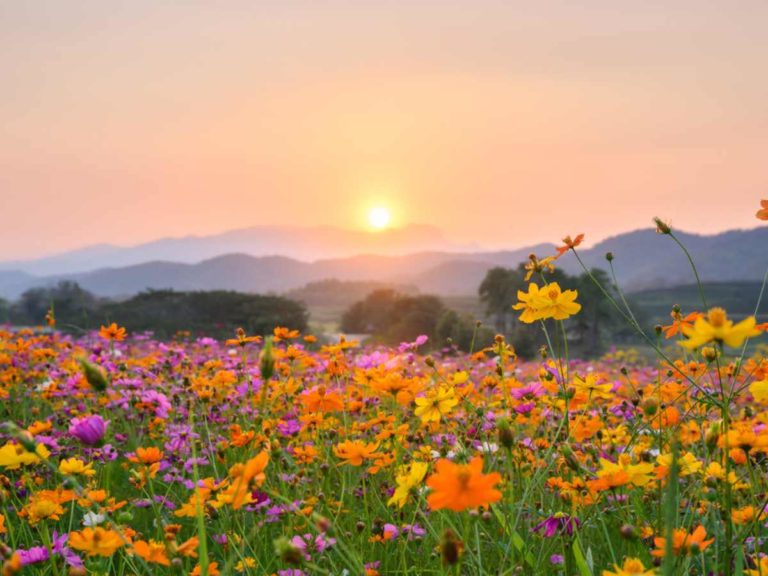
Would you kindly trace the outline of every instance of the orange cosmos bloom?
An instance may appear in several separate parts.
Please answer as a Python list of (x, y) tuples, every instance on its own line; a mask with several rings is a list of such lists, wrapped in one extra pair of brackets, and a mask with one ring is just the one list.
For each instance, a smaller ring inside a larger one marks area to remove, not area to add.
[(170, 561), (167, 556), (165, 544), (154, 540), (146, 541), (141, 540), (134, 543), (133, 550), (137, 555), (149, 563), (154, 563), (166, 566), (170, 566)]
[(279, 326), (274, 328), (273, 333), (274, 336), (273, 341), (278, 342), (282, 340), (294, 339), (300, 337), (300, 332), (297, 330), (291, 330), (286, 327), (281, 327)]
[[(694, 554), (704, 551), (715, 539), (705, 540), (707, 534), (705, 528), (700, 525), (690, 534), (684, 529), (674, 529), (672, 546), (673, 554), (677, 556), (683, 555)], [(651, 552), (652, 556), (661, 557), (665, 556), (666, 542), (666, 538), (658, 537), (653, 539), (656, 549)]]
[(334, 454), (339, 458), (343, 460), (342, 464), (348, 464), (354, 466), (361, 466), (366, 459), (372, 460), (380, 457), (382, 455), (376, 452), (379, 446), (378, 442), (370, 444), (355, 440), (357, 441), (346, 441), (339, 444), (333, 448)]
[[(207, 572), (208, 576), (219, 576), (220, 572), (218, 569), (218, 562), (211, 562), (207, 568)], [(198, 564), (193, 570), (189, 576), (201, 576), (202, 572), (202, 567)]]
[(81, 531), (70, 533), (69, 542), (69, 546), (77, 550), (83, 551), (89, 556), (99, 556), (108, 557), (125, 544), (119, 533), (113, 530), (106, 530), (100, 527), (91, 528), (87, 527)]
[(120, 327), (114, 322), (106, 327), (102, 325), (99, 332), (99, 336), (107, 340), (113, 341), (121, 341), (125, 339), (126, 335), (126, 330), (124, 327)]
[(333, 391), (328, 391), (325, 386), (320, 385), (312, 388), (307, 394), (303, 396), (305, 409), (311, 412), (330, 412), (343, 410), (344, 406), (343, 399), (340, 393)]
[(163, 451), (156, 447), (150, 447), (146, 448), (141, 447), (137, 448), (134, 456), (128, 459), (134, 462), (139, 462), (145, 464), (152, 464), (160, 462), (163, 459), (164, 455)]
[(253, 489), (262, 485), (266, 479), (265, 470), (269, 461), (269, 452), (263, 451), (256, 456), (245, 463), (246, 464), (239, 463), (232, 466), (229, 471), (229, 475), (232, 480), (230, 486), (216, 497), (219, 504), (230, 504), (233, 509), (237, 510), (251, 502)]
[(584, 238), (584, 233), (577, 235), (575, 239), (572, 239), (570, 235), (562, 239), (564, 246), (558, 247), (556, 248), (557, 254), (557, 259), (569, 250), (574, 249), (579, 246), (582, 242)]
[(662, 327), (666, 339), (670, 339), (684, 330), (691, 330), (696, 320), (705, 316), (700, 312), (692, 312), (684, 317), (682, 315), (679, 311), (674, 311), (669, 314), (673, 320), (672, 324)]
[(761, 220), (768, 220), (768, 200), (761, 200), (761, 209), (756, 213), (756, 217)]
[(235, 345), (244, 346), (250, 343), (257, 343), (261, 342), (261, 336), (247, 336), (245, 332), (242, 328), (237, 328), (236, 333), (236, 339), (229, 339), (225, 341), (225, 344), (229, 346), (237, 346)]
[(461, 465), (446, 459), (439, 460), (436, 464), (436, 473), (427, 478), (426, 484), (433, 490), (428, 497), (428, 504), (433, 510), (437, 510), (446, 508), (455, 511), (460, 511), (481, 506), (486, 506), (501, 499), (501, 493), (494, 488), (501, 480), (500, 473), (482, 474), (483, 458), (478, 456), (472, 459), (469, 464)]

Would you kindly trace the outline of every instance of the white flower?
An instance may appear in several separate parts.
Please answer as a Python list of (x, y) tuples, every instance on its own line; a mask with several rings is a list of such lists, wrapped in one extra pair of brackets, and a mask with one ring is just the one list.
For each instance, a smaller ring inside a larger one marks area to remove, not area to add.
[(106, 520), (106, 515), (95, 513), (91, 511), (85, 513), (82, 522), (84, 526), (89, 527), (98, 526)]

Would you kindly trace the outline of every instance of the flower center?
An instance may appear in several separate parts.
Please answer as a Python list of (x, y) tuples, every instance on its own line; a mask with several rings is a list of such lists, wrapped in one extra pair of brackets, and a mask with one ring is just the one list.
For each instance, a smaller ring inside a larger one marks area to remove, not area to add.
[(724, 309), (717, 307), (709, 310), (708, 313), (708, 321), (712, 326), (717, 328), (722, 327), (725, 323), (727, 317)]

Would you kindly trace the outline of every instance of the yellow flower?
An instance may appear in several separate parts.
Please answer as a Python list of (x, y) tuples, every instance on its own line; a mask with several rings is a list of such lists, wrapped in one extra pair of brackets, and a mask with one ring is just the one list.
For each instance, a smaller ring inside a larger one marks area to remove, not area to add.
[(629, 484), (637, 486), (644, 486), (652, 480), (653, 465), (649, 463), (632, 464), (629, 455), (622, 454), (619, 458), (617, 464), (602, 458), (600, 460), (601, 469), (597, 472), (597, 477), (603, 481), (606, 487), (610, 488)]
[(747, 569), (745, 573), (748, 576), (768, 576), (768, 556), (761, 556), (755, 569)]
[(435, 389), (428, 391), (424, 397), (420, 397), (415, 399), (417, 407), (414, 412), (424, 423), (435, 422), (439, 422), (441, 417), (449, 413), (458, 403), (454, 389), (446, 386), (442, 386)]
[(715, 342), (732, 347), (738, 347), (748, 338), (756, 336), (762, 333), (756, 327), (756, 319), (751, 316), (734, 325), (733, 321), (728, 319), (724, 309), (716, 307), (709, 310), (706, 316), (697, 319), (692, 326), (682, 326), (683, 334), (689, 338), (679, 344), (689, 349), (697, 348), (710, 342)]
[(534, 283), (530, 283), (527, 292), (518, 291), (518, 303), (512, 307), (516, 310), (524, 310), (519, 319), (525, 323), (531, 323), (537, 320), (551, 318), (558, 320), (564, 320), (579, 312), (582, 306), (575, 301), (578, 295), (577, 290), (568, 290), (562, 291), (558, 283), (554, 282), (540, 288)]
[(65, 475), (81, 475), (90, 477), (95, 475), (97, 471), (93, 470), (92, 463), (86, 464), (83, 461), (76, 458), (70, 458), (61, 461), (59, 467), (60, 472)]
[(61, 515), (65, 513), (64, 509), (57, 500), (50, 498), (48, 494), (36, 494), (24, 508), (23, 510), (30, 524), (33, 525), (44, 519), (59, 520)]
[(752, 383), (749, 387), (749, 390), (755, 400), (760, 403), (768, 403), (768, 379)]
[(51, 454), (43, 444), (38, 444), (34, 453), (29, 452), (20, 444), (15, 444), (8, 441), (0, 450), (0, 467), (4, 467), (10, 470), (18, 469), (20, 466), (24, 466), (39, 463), (42, 458), (46, 458)]
[(388, 505), (396, 504), (402, 508), (408, 500), (409, 496), (415, 489), (419, 487), (425, 476), (428, 468), (428, 464), (423, 462), (413, 462), (408, 470), (404, 468), (400, 474), (396, 476), (397, 487), (393, 495), (388, 502)]
[(235, 571), (240, 572), (245, 572), (256, 567), (257, 564), (254, 558), (250, 557), (245, 557), (244, 559), (238, 562), (235, 566)]
[[(682, 477), (691, 475), (697, 473), (702, 469), (703, 465), (692, 453), (687, 452), (680, 458), (678, 458), (677, 463), (679, 471), (678, 474)], [(669, 453), (667, 454), (662, 454), (657, 457), (658, 468), (656, 470), (658, 478), (666, 478), (672, 465), (673, 455)]]
[(599, 376), (593, 373), (589, 373), (585, 378), (576, 374), (571, 384), (577, 392), (586, 393), (590, 399), (603, 399), (610, 400), (615, 396), (612, 392), (613, 383), (599, 383)]
[(640, 559), (629, 557), (624, 560), (623, 566), (614, 565), (614, 571), (604, 570), (601, 576), (653, 576), (656, 571), (652, 568), (647, 570)]

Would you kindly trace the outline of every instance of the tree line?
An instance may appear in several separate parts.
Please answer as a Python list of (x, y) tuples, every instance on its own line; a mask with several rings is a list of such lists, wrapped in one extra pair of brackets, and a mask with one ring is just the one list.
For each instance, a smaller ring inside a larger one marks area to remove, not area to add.
[[(531, 358), (547, 343), (538, 324), (528, 326), (517, 319), (520, 314), (511, 308), (518, 301), (517, 292), (527, 288), (525, 267), (522, 263), (517, 269), (497, 267), (489, 270), (478, 289), (478, 295), (485, 308), (485, 322), (480, 326), (472, 316), (460, 314), (446, 306), (438, 296), (401, 294), (393, 290), (376, 290), (347, 309), (341, 320), (341, 329), (346, 332), (372, 334), (375, 340), (387, 344), (410, 340), (421, 334), (429, 335), (435, 347), (450, 343), (463, 350), (477, 350), (489, 344), (495, 334), (503, 334), (521, 357)], [(633, 333), (613, 310), (611, 305), (587, 274), (572, 276), (556, 269), (546, 272), (548, 282), (558, 282), (563, 288), (578, 290), (582, 311), (565, 323), (573, 353), (583, 357), (599, 356), (612, 344), (635, 342)], [(612, 295), (619, 296), (604, 271), (595, 269), (590, 272)], [(550, 334), (555, 334), (556, 325), (549, 320), (547, 327)]]
[(182, 292), (171, 290), (149, 290), (120, 301), (97, 297), (74, 282), (63, 281), (53, 286), (34, 288), (24, 292), (18, 300), (12, 303), (0, 303), (0, 320), (19, 325), (41, 325), (49, 310), (53, 310), (57, 328), (66, 331), (89, 330), (114, 321), (134, 332), (151, 331), (159, 338), (169, 338), (180, 332), (219, 338), (230, 337), (239, 326), (251, 334), (270, 334), (276, 326), (287, 326), (293, 329), (307, 330), (308, 314), (304, 304), (279, 296), (238, 293), (231, 291), (208, 291)]

